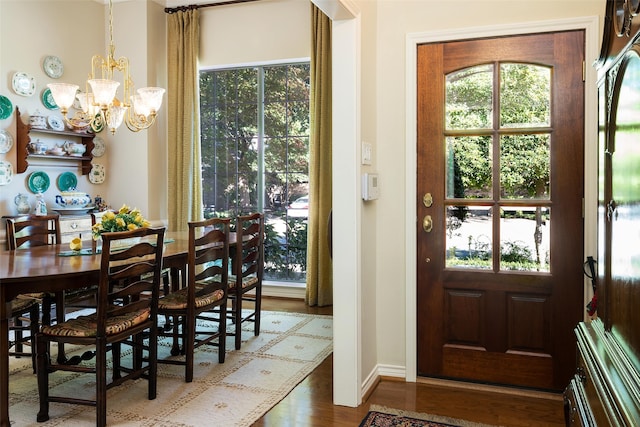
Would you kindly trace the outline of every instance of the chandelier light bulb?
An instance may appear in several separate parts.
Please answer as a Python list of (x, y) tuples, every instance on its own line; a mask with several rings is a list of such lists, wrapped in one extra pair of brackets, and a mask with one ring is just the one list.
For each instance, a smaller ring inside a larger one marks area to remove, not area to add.
[(119, 82), (113, 80), (101, 79), (92, 79), (87, 81), (91, 86), (94, 98), (95, 103), (102, 107), (111, 104), (116, 94), (117, 89), (120, 84)]
[(107, 127), (111, 130), (112, 134), (115, 134), (116, 129), (121, 125), (125, 114), (128, 108), (123, 106), (117, 105), (112, 105), (107, 108), (106, 114), (106, 121)]
[(99, 111), (99, 106), (96, 105), (94, 101), (94, 95), (91, 93), (79, 93), (76, 97), (79, 101), (83, 112), (90, 116), (95, 116)]
[(138, 95), (141, 97), (143, 103), (147, 106), (151, 113), (156, 113), (160, 109), (162, 102), (163, 95), (165, 91), (165, 89), (157, 87), (145, 87), (137, 90)]
[(65, 83), (51, 83), (47, 85), (50, 90), (56, 104), (64, 111), (68, 110), (73, 104), (79, 86), (77, 85)]
[(144, 102), (140, 94), (135, 95), (131, 96), (131, 101), (134, 113), (138, 116), (143, 116), (146, 118), (150, 113), (150, 109), (148, 105)]

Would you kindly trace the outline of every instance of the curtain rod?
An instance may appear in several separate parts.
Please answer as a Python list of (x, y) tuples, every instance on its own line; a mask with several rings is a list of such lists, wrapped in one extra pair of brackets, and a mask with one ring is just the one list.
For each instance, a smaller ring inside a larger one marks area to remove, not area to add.
[(258, 1), (260, 0), (230, 0), (224, 1), (214, 3), (200, 4), (196, 4), (184, 6), (181, 6), (173, 8), (164, 8), (165, 13), (171, 14), (180, 11), (184, 11), (203, 8), (210, 7), (229, 5), (244, 3), (249, 2)]

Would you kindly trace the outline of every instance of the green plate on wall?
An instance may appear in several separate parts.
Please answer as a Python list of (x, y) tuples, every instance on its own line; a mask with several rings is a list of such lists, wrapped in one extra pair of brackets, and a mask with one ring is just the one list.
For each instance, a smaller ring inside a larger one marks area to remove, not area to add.
[(13, 111), (13, 108), (12, 103), (10, 99), (2, 95), (0, 95), (0, 120), (2, 120), (6, 119), (10, 117)]
[(77, 187), (77, 178), (75, 174), (71, 172), (64, 172), (58, 176), (57, 182), (58, 188), (62, 191), (66, 191), (75, 190)]
[(52, 110), (58, 110), (59, 108), (54, 99), (49, 88), (46, 88), (42, 93), (42, 97), (41, 99), (43, 104), (47, 109)]
[(34, 172), (29, 176), (28, 181), (28, 186), (30, 190), (34, 193), (42, 193), (46, 192), (50, 185), (50, 181), (49, 177), (46, 173), (42, 171), (37, 171), (39, 172)]

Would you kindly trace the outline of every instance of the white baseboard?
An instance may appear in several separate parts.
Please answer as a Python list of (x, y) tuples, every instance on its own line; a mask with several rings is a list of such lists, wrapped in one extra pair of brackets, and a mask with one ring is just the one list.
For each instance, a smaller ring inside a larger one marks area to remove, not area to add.
[(361, 387), (361, 396), (367, 396), (373, 389), (377, 384), (380, 377), (391, 377), (403, 379), (406, 379), (406, 371), (405, 367), (401, 366), (385, 365), (377, 365), (369, 374), (363, 383)]
[(262, 292), (263, 296), (270, 297), (300, 299), (304, 300), (306, 295), (306, 289), (305, 284), (280, 284), (276, 282), (264, 282)]

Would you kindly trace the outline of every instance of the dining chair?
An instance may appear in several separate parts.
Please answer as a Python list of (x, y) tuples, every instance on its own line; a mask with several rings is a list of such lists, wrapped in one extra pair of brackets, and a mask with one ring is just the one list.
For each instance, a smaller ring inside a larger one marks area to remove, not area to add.
[[(35, 359), (35, 332), (39, 330), (40, 312), (42, 313), (41, 321), (45, 324), (51, 324), (51, 311), (58, 295), (54, 294), (41, 292), (35, 293), (22, 294), (12, 301), (11, 314), (13, 321), (14, 340), (9, 342), (9, 346), (15, 346), (15, 351), (9, 353), (16, 356), (32, 355), (34, 372), (36, 368)], [(60, 243), (60, 237), (59, 214), (52, 214), (39, 216), (28, 214), (15, 217), (6, 217), (6, 224), (7, 246), (9, 250), (24, 249), (31, 247)], [(26, 352), (23, 345), (28, 342), (31, 347), (31, 352)], [(23, 322), (29, 320), (29, 327), (25, 326)], [(27, 336), (23, 333), (27, 331), (31, 333)], [(57, 314), (60, 306), (56, 305)], [(26, 314), (30, 314), (27, 319)]]
[[(36, 363), (35, 338), (39, 328), (39, 321), (40, 305), (38, 299), (27, 295), (20, 295), (11, 301), (10, 316), (12, 320), (9, 330), (13, 335), (13, 339), (9, 339), (8, 349), (14, 348), (14, 351), (9, 350), (9, 355), (16, 357), (31, 357), (33, 372), (36, 373)], [(30, 346), (30, 351), (26, 351), (25, 345)], [(28, 321), (28, 325), (23, 324), (24, 321)], [(28, 331), (28, 335), (24, 334)]]
[[(37, 353), (37, 372), (40, 407), (37, 417), (38, 423), (49, 420), (49, 402), (58, 402), (92, 406), (96, 406), (96, 426), (105, 426), (107, 417), (107, 390), (130, 379), (145, 378), (148, 382), (148, 400), (155, 399), (157, 392), (157, 314), (165, 228), (140, 228), (135, 230), (102, 234), (102, 248), (96, 312), (52, 325), (43, 325), (36, 337)], [(51, 395), (49, 388), (49, 375), (57, 371), (67, 371), (93, 375), (96, 389), (95, 398), (75, 395)], [(95, 365), (83, 365), (53, 364), (47, 352), (49, 344), (54, 342), (95, 347)], [(141, 238), (140, 242), (124, 249), (115, 247), (116, 242), (131, 238)], [(107, 355), (110, 350), (112, 355), (112, 377), (110, 383), (107, 377)], [(121, 357), (123, 344), (131, 348), (131, 360), (125, 360)], [(126, 286), (113, 288), (111, 283), (126, 283)]]
[[(160, 298), (158, 315), (165, 315), (173, 319), (171, 331), (159, 331), (160, 336), (173, 336), (172, 357), (182, 353), (185, 358), (160, 358), (159, 363), (185, 365), (185, 382), (192, 382), (194, 371), (194, 353), (196, 348), (205, 345), (210, 345), (218, 348), (218, 363), (224, 363), (226, 350), (226, 329), (229, 259), (229, 247), (230, 219), (213, 218), (202, 221), (188, 222), (189, 239), (186, 286)], [(218, 326), (214, 330), (213, 325)]]
[[(59, 218), (59, 214), (37, 215), (30, 214), (6, 219), (7, 244), (9, 250), (26, 249), (31, 247), (58, 244), (61, 240)], [(41, 300), (42, 324), (51, 324), (51, 310), (53, 306), (58, 300), (62, 300), (62, 294), (38, 293), (26, 294), (40, 301)], [(64, 314), (64, 305), (56, 305), (56, 318)]]
[[(235, 332), (227, 334), (235, 336), (235, 349), (240, 350), (242, 338), (242, 322), (254, 322), (254, 335), (258, 336), (260, 332), (261, 301), (264, 264), (264, 213), (254, 213), (236, 217), (236, 243), (232, 263), (232, 274), (229, 278), (229, 298), (232, 304), (230, 318), (235, 325)], [(244, 303), (253, 304), (252, 308), (247, 309)], [(242, 309), (247, 310), (244, 314)]]

